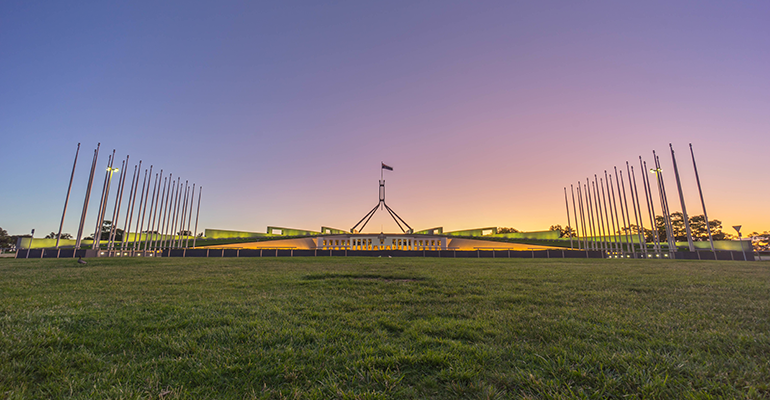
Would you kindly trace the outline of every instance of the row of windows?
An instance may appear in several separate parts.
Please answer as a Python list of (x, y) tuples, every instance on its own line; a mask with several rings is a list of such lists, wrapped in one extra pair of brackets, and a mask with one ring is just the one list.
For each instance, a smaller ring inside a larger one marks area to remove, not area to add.
[[(375, 244), (373, 247), (371, 238), (367, 239), (363, 239), (342, 240), (336, 239), (323, 239), (322, 244), (322, 248), (346, 248), (370, 250), (387, 249), (389, 250), (394, 249), (406, 250), (411, 249), (413, 244), (411, 239), (394, 239), (392, 245), (387, 245), (379, 246)], [(442, 246), (441, 240), (415, 240), (414, 245), (418, 248)]]

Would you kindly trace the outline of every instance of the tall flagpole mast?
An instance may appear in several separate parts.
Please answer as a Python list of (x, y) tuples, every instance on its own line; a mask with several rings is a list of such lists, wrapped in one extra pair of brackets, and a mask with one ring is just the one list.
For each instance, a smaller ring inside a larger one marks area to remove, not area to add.
[(133, 174), (129, 193), (126, 216), (124, 224), (123, 235), (123, 239), (121, 242), (121, 251), (124, 251), (128, 242), (131, 227), (131, 223), (133, 215), (133, 208), (134, 206), (133, 201), (135, 198), (136, 187), (138, 182), (138, 178), (137, 171), (141, 172), (141, 159), (139, 164), (135, 166)]
[[(624, 231), (626, 232), (626, 242), (628, 250), (636, 259), (636, 246), (634, 246), (634, 242), (631, 235), (631, 215), (628, 214), (628, 195), (626, 192), (626, 185), (623, 179), (623, 168), (621, 165), (620, 170), (620, 184), (618, 187), (618, 195), (620, 198), (620, 214), (623, 218)], [(618, 167), (615, 167), (615, 180), (618, 181)], [(630, 179), (627, 184), (631, 185)], [(627, 220), (629, 224), (625, 224)], [(621, 188), (623, 189), (621, 193)], [(622, 193), (622, 196), (619, 194)]]
[(117, 223), (118, 213), (120, 201), (121, 191), (121, 186), (125, 172), (125, 167), (128, 160), (124, 160), (119, 171), (119, 179), (118, 183), (117, 188), (116, 198), (113, 210), (113, 214), (111, 220), (110, 229), (108, 233), (107, 246), (107, 251), (111, 250), (112, 244), (113, 234), (115, 230)]
[(564, 193), (565, 203), (567, 214), (568, 222), (567, 226), (565, 230), (569, 236), (571, 249), (574, 249), (573, 241), (571, 233), (569, 230), (571, 229), (570, 224), (571, 224), (570, 220), (569, 205), (567, 198), (566, 186), (565, 188), (564, 186)]
[(705, 220), (705, 224), (707, 229), (711, 250), (716, 256), (713, 239), (707, 214), (700, 181), (696, 163), (695, 160), (694, 154), (691, 142), (689, 145), (691, 152), (696, 178), (703, 210)]
[(595, 221), (593, 215), (593, 210), (591, 198), (589, 178), (586, 178), (586, 183), (584, 186), (585, 191), (584, 192), (585, 201), (588, 213), (588, 217), (591, 237), (591, 244), (590, 246), (591, 250), (597, 250), (596, 242), (596, 238)]
[(683, 217), (689, 249), (690, 253), (695, 251), (693, 240), (687, 212), (685, 203), (679, 174), (674, 152), (673, 148), (670, 142), (670, 148), (675, 176), (679, 194)]
[(83, 209), (77, 235), (76, 241), (76, 245), (75, 249), (79, 250), (81, 246), (81, 240), (87, 213), (88, 204), (90, 199), (90, 195), (97, 162), (100, 143), (98, 143), (97, 147), (94, 151), (94, 155), (92, 160), (92, 164), (88, 182), (86, 192)]
[(75, 157), (73, 165), (70, 179), (66, 196), (62, 216), (58, 233), (56, 239), (56, 243), (55, 248), (58, 249), (59, 247), (60, 240), (66, 213), (69, 199), (76, 166), (80, 147), (80, 143), (78, 143)]
[[(145, 214), (146, 210), (146, 194), (149, 190), (148, 179), (148, 171), (146, 168), (142, 187), (139, 205), (139, 209), (137, 212), (138, 221), (137, 222), (137, 232), (134, 238), (134, 251), (138, 251), (140, 247), (141, 238), (140, 238), (143, 227)], [(152, 165), (150, 166), (149, 174), (151, 180)]]
[(195, 184), (194, 182), (190, 198), (190, 205), (188, 215), (187, 224), (188, 222), (187, 230), (187, 234), (185, 240), (185, 244), (184, 248), (187, 249), (189, 246), (189, 237), (191, 222), (192, 219), (191, 216), (194, 200), (195, 188)]
[(575, 231), (578, 244), (578, 250), (580, 250), (581, 246), (581, 242), (580, 235), (581, 231), (580, 226), (579, 211), (576, 206), (575, 196), (574, 191), (574, 187), (571, 183), (571, 195), (573, 206), (573, 212), (575, 215), (576, 227)]
[(644, 257), (647, 258), (648, 254), (646, 240), (644, 232), (643, 217), (641, 210), (641, 203), (639, 199), (638, 190), (635, 178), (635, 174), (632, 165), (630, 168), (628, 162), (626, 162), (627, 166), (627, 171), (632, 178), (628, 180), (631, 187), (631, 181), (633, 181), (632, 196), (632, 200), (634, 208), (635, 219), (639, 236), (639, 240), (642, 251)]
[(660, 240), (659, 230), (657, 224), (657, 218), (655, 214), (652, 188), (647, 171), (647, 167), (646, 162), (643, 162), (640, 155), (640, 164), (642, 164), (642, 178), (644, 185), (646, 200), (651, 223), (651, 229), (653, 233), (654, 247), (656, 254), (660, 257), (662, 254), (662, 248)]
[(202, 189), (202, 187), (199, 187), (199, 195), (197, 207), (196, 218), (195, 229), (194, 233), (193, 248), (197, 247), (196, 246), (197, 234), (198, 221), (200, 209), (200, 204)]

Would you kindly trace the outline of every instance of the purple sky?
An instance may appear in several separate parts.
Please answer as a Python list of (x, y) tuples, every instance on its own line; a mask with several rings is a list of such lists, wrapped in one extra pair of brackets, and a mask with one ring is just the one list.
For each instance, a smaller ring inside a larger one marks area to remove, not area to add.
[[(770, 230), (770, 186), (766, 177), (770, 135), (770, 1), (722, 2), (423, 2), (53, 2), (5, 1), (0, 3), (0, 165), (6, 176), (0, 198), (0, 226), (16, 235), (36, 228), (36, 237), (57, 230), (76, 145), (83, 143), (64, 232), (76, 233), (93, 149), (103, 143), (86, 230), (92, 231), (108, 153), (114, 148), (121, 159), (127, 155), (204, 186), (200, 227), (264, 232), (267, 225), (317, 230), (322, 225), (348, 229), (376, 204), (380, 160), (396, 168), (387, 174), (388, 204), (415, 229), (443, 226), (448, 230), (490, 226), (511, 226), (523, 230), (542, 230), (565, 221), (563, 186), (642, 157), (650, 164), (653, 149), (661, 155), (672, 210), (680, 210), (667, 144), (676, 148), (689, 213), (702, 213), (687, 145), (693, 142), (710, 217), (722, 220), (725, 229), (741, 224), (744, 232)], [(379, 211), (367, 231), (398, 231), (387, 215)]]

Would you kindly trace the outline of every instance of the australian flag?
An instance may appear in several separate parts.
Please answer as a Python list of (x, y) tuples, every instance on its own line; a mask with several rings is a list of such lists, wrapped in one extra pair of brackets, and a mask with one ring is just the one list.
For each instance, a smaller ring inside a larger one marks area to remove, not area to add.
[(382, 167), (381, 168), (386, 170), (393, 171), (393, 167), (387, 165), (383, 163), (381, 163)]

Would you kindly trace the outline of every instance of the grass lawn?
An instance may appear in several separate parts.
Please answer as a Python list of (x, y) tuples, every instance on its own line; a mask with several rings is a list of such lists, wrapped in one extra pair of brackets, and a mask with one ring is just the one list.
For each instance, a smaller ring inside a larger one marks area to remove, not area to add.
[(0, 260), (0, 398), (179, 398), (451, 399), (472, 398), (770, 398), (770, 262), (483, 259), (385, 258), (90, 259), (84, 267), (71, 260)]

